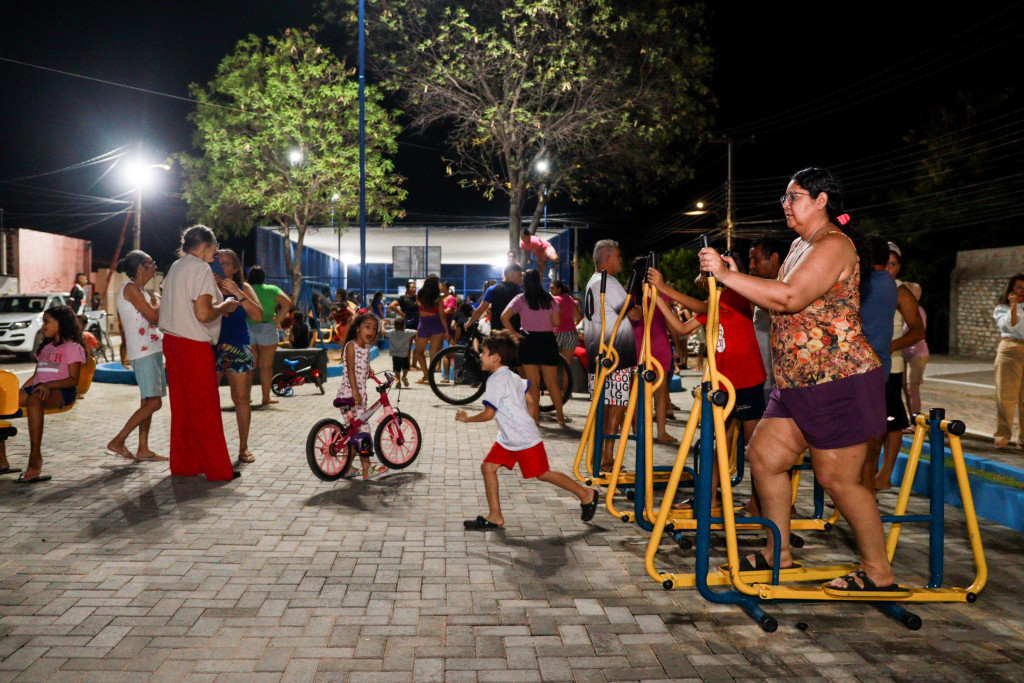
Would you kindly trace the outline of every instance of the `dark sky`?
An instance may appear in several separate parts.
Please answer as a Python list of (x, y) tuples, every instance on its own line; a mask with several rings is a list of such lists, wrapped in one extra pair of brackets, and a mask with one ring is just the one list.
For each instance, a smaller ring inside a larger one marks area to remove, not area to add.
[[(949, 100), (957, 90), (1015, 85), (1023, 14), (1020, 5), (976, 4), (946, 13), (919, 3), (838, 3), (811, 5), (718, 2), (710, 3), (709, 34), (715, 53), (715, 128), (742, 140), (754, 134), (757, 142), (737, 147), (734, 158), (738, 217), (764, 218), (778, 215), (772, 203), (793, 171), (809, 164), (836, 165), (861, 184), (857, 161), (899, 150), (907, 130), (917, 125), (927, 107)], [(315, 21), (315, 3), (261, 0), (154, 3), (109, 1), (103, 2), (33, 2), (5, 8), (0, 33), (0, 57), (185, 97), (189, 83), (210, 80), (220, 59), (248, 34), (267, 35)], [(147, 158), (154, 163), (189, 146), (188, 103), (0, 61), (0, 181), (53, 171), (142, 140)], [(103, 217), (54, 215), (111, 211), (90, 203), (76, 208), (39, 188), (112, 197), (130, 188), (116, 173), (101, 179), (102, 165), (15, 184), (0, 182), (0, 201), (7, 227), (26, 227), (74, 234), (93, 240), (95, 262), (108, 261), (124, 216), (87, 226)], [(726, 174), (724, 145), (708, 145), (694, 159), (695, 181), (674, 189), (657, 206), (641, 206), (626, 214), (613, 206), (551, 206), (552, 213), (582, 218), (610, 230), (634, 223), (674, 241), (669, 229), (683, 224), (669, 217), (700, 196), (719, 198)], [(405, 135), (398, 162), (410, 192), (406, 207), (413, 214), (508, 215), (501, 201), (489, 203), (444, 177), (439, 152), (415, 146), (440, 147), (439, 137)], [(172, 196), (152, 195), (145, 202), (143, 247), (167, 262), (179, 228), (187, 224), (183, 205)], [(173, 171), (163, 186), (171, 195), (181, 189)], [(346, 47), (335, 42), (331, 47), (341, 54)]]

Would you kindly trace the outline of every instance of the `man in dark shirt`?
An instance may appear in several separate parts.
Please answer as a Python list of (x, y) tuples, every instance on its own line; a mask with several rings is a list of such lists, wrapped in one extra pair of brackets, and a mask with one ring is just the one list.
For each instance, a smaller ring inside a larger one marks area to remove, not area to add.
[(415, 281), (410, 280), (407, 285), (407, 289), (405, 294), (399, 297), (389, 305), (389, 309), (400, 315), (404, 318), (406, 330), (414, 330), (418, 327), (419, 309), (416, 297), (416, 286)]
[[(516, 295), (522, 292), (521, 286), (523, 275), (522, 267), (517, 263), (513, 262), (506, 265), (503, 274), (503, 281), (489, 288), (485, 293), (482, 302), (476, 309), (466, 326), (470, 327), (483, 315), (490, 313), (490, 318), (492, 331), (505, 328), (500, 317), (507, 306)], [(519, 316), (515, 315), (511, 319), (513, 329), (518, 332), (520, 328)]]
[(85, 273), (77, 273), (75, 283), (69, 293), (69, 305), (76, 315), (83, 312), (82, 304), (85, 297), (85, 287), (88, 283), (87, 277)]

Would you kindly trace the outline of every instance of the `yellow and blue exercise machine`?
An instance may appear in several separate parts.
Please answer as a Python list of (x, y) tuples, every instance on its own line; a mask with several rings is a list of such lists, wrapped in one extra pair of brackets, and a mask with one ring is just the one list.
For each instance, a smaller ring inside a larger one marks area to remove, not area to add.
[[(696, 563), (692, 574), (663, 574), (654, 570), (653, 559), (673, 512), (665, 502), (672, 500), (683, 475), (683, 458), (677, 458), (668, 480), (663, 503), (657, 511), (646, 555), (647, 571), (669, 590), (677, 585), (695, 586), (702, 597), (711, 603), (738, 605), (768, 633), (777, 630), (778, 622), (761, 608), (767, 602), (857, 601), (869, 603), (914, 631), (921, 627), (921, 619), (903, 605), (915, 602), (974, 602), (987, 581), (987, 571), (978, 524), (959, 437), (966, 431), (963, 422), (946, 419), (942, 409), (933, 409), (928, 416), (914, 415), (915, 433), (894, 514), (882, 516), (882, 522), (891, 524), (886, 545), (889, 562), (894, 559), (900, 531), (904, 523), (925, 523), (929, 525), (929, 581), (924, 587), (910, 587), (882, 595), (876, 592), (860, 595), (830, 588), (826, 585), (792, 585), (800, 582), (830, 580), (858, 569), (856, 564), (819, 567), (798, 566), (781, 570), (778, 564), (781, 546), (778, 528), (767, 518), (743, 518), (742, 525), (756, 525), (773, 531), (775, 565), (769, 570), (741, 572), (736, 533), (739, 525), (733, 510), (733, 495), (726, 444), (725, 417), (736, 396), (729, 381), (718, 373), (713, 354), (709, 354), (705, 381), (701, 384), (700, 409), (701, 432), (695, 487)], [(968, 587), (943, 588), (945, 527), (944, 522), (944, 438), (948, 438), (976, 570), (975, 578)], [(931, 460), (928, 514), (911, 515), (906, 512), (926, 433), (929, 434)], [(707, 327), (708, 348), (716, 348), (719, 296), (714, 278), (707, 274), (710, 294)], [(724, 530), (728, 563), (711, 572), (710, 561), (711, 530)], [(711, 506), (713, 459), (717, 460), (722, 507), (716, 516)], [(730, 586), (726, 591), (713, 590), (711, 586)], [(702, 236), (703, 246), (708, 246), (707, 236)], [(687, 432), (692, 439), (693, 432), (688, 425)]]

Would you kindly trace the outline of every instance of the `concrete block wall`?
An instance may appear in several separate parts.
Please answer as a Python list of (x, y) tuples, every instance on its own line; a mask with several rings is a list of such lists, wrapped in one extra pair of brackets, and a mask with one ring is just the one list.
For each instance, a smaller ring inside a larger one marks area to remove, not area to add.
[(991, 313), (1002, 294), (1011, 275), (1024, 271), (1024, 245), (1018, 246), (958, 252), (956, 268), (951, 275), (950, 318), (950, 351), (956, 354), (984, 358), (993, 358), (999, 341), (999, 334)]

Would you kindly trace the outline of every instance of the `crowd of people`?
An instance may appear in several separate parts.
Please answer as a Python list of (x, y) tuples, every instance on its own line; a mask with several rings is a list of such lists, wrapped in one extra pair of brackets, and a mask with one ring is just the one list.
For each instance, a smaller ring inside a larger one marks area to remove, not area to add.
[[(490, 510), (465, 526), (470, 530), (502, 526), (496, 472), (519, 463), (525, 478), (538, 477), (579, 497), (585, 519), (591, 519), (597, 495), (549, 469), (537, 428), (540, 382), (548, 385), (559, 425), (567, 423), (555, 375), (562, 356), (571, 361), (581, 345), (592, 389), (603, 393), (605, 434), (619, 433), (644, 341), (643, 312), (615, 277), (623, 270), (622, 254), (615, 240), (600, 240), (594, 247), (595, 274), (585, 286), (585, 307), (557, 279), (545, 290), (541, 273), (510, 260), (499, 281), (486, 287), (480, 299), (458, 297), (451, 284), (432, 274), (387, 305), (381, 291), (364, 308), (358, 297), (339, 288), (332, 302), (317, 293), (303, 311), (255, 265), (246, 276), (235, 252), (220, 248), (212, 230), (199, 224), (183, 232), (178, 259), (169, 267), (159, 294), (146, 291), (158, 266), (145, 252), (131, 251), (116, 266), (128, 279), (115, 295), (128, 362), (135, 374), (141, 403), (106, 447), (110, 454), (134, 460), (169, 460), (171, 474), (227, 481), (239, 476), (225, 438), (218, 387), (226, 377), (238, 430), (237, 462), (250, 463), (256, 458), (249, 446), (252, 384), (258, 372), (263, 407), (276, 402), (269, 390), (274, 355), (281, 342), (305, 348), (329, 326), (344, 372), (335, 405), (365, 408), (370, 349), (387, 330), (394, 372), (406, 387), (410, 368), (421, 371), (416, 383), (428, 383), (433, 360), (445, 344), (460, 340), (478, 323), (487, 319), (492, 333), (483, 339), (481, 356), (492, 375), (481, 414), (457, 413), (459, 422), (498, 420), (500, 437), (482, 467)], [(794, 565), (789, 542), (791, 466), (809, 448), (816, 477), (853, 529), (862, 557), (861, 570), (831, 583), (834, 591), (891, 591), (896, 584), (885, 550), (875, 492), (888, 489), (902, 436), (910, 427), (904, 392), (913, 413), (921, 409), (920, 388), (928, 358), (921, 287), (898, 279), (904, 255), (898, 245), (880, 236), (859, 234), (844, 211), (839, 184), (826, 169), (810, 168), (794, 174), (780, 200), (787, 225), (797, 235), (790, 245), (770, 234), (752, 243), (746, 273), (735, 258), (705, 247), (699, 254), (700, 268), (725, 288), (719, 302), (717, 366), (736, 389), (736, 404), (727, 429), (742, 431), (754, 486), (745, 512), (769, 517), (780, 531), (780, 567)], [(46, 312), (36, 371), (23, 385), (18, 399), (29, 417), (30, 453), (23, 483), (45, 482), (41, 449), (43, 411), (73, 403), (86, 352), (73, 307), (56, 307)], [(996, 359), (998, 406), (997, 449), (1010, 445), (1014, 416), (1024, 421), (1024, 273), (1013, 276), (993, 313), (1002, 338)], [(650, 354), (667, 370), (683, 358), (684, 338), (704, 328), (709, 303), (681, 292), (653, 268), (647, 276), (658, 297), (649, 329)], [(151, 420), (166, 397), (170, 404), (170, 451), (165, 457), (150, 448)], [(654, 419), (657, 443), (676, 443), (666, 426), (671, 407), (667, 381), (657, 395)], [(597, 352), (602, 343), (615, 347), (620, 362), (603, 387), (593, 387)], [(770, 533), (766, 548), (743, 559), (742, 569), (763, 569), (775, 561)], [(601, 470), (611, 470), (615, 441), (608, 439), (601, 457)], [(86, 294), (78, 277), (71, 299), (79, 309)], [(361, 451), (363, 477), (381, 473)], [(504, 370), (513, 365), (522, 367), (523, 380), (508, 379)], [(0, 441), (0, 471), (12, 471)], [(126, 442), (137, 428), (139, 444), (133, 453)], [(611, 327), (622, 312), (629, 322)]]

